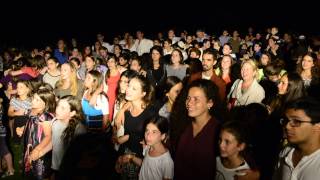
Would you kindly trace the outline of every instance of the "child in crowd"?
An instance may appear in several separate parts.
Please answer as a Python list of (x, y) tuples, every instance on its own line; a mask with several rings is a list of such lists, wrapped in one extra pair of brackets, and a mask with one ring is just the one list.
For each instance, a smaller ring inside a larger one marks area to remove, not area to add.
[(132, 162), (136, 164), (141, 167), (139, 175), (139, 180), (150, 180), (148, 179), (157, 180), (161, 180), (165, 179), (168, 180), (173, 179), (174, 168), (174, 164), (172, 159), (170, 153), (164, 144), (165, 139), (167, 138), (167, 134), (169, 129), (169, 124), (167, 119), (158, 115), (156, 118), (154, 118), (146, 125), (144, 138), (146, 145), (144, 149), (144, 156), (143, 160), (133, 154), (123, 156), (123, 159), (119, 159), (125, 162)]
[(220, 136), (219, 145), (220, 155), (216, 159), (217, 168), (216, 166), (216, 180), (223, 180), (227, 179), (229, 180), (233, 180), (235, 176), (242, 176), (246, 175), (246, 170), (250, 170), (250, 167), (248, 163), (247, 144), (247, 137), (246, 130), (240, 123), (242, 122), (233, 121), (229, 121), (222, 125)]

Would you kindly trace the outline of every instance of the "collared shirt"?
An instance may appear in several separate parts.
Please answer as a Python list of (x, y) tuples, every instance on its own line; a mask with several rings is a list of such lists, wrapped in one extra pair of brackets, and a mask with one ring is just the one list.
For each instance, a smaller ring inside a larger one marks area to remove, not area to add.
[(292, 160), (293, 153), (296, 149), (291, 147), (286, 147), (280, 154), (279, 159), (273, 179), (276, 180), (280, 179), (283, 180), (312, 180), (319, 179), (320, 175), (320, 149), (307, 156), (302, 157), (302, 158), (294, 168)]

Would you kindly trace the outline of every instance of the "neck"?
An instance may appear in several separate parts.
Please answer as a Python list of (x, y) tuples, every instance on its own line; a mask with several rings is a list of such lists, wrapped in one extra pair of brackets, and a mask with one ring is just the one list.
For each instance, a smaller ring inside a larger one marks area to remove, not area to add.
[(29, 97), (26, 95), (20, 95), (19, 98), (21, 100), (25, 100)]
[(31, 113), (33, 115), (39, 115), (43, 113), (44, 111), (44, 109), (36, 108), (32, 108)]
[(211, 68), (210, 70), (204, 71), (203, 72), (204, 75), (206, 76), (210, 76), (210, 78), (213, 74), (213, 70)]
[(253, 83), (254, 79), (246, 79), (248, 80), (243, 80), (243, 84), (247, 86), (245, 87), (248, 87)]
[(68, 124), (70, 119), (59, 119), (62, 123), (67, 124)]
[(178, 68), (180, 65), (180, 63), (174, 63), (171, 65), (175, 68)]
[(302, 73), (303, 74), (307, 76), (311, 75), (312, 73), (311, 74), (311, 69), (305, 69), (307, 70), (303, 70)]
[(295, 150), (296, 151), (303, 156), (309, 155), (316, 151), (320, 149), (320, 142), (319, 140), (316, 140), (312, 141), (306, 142), (302, 144), (297, 146)]
[(142, 110), (142, 102), (143, 104), (142, 100), (134, 100), (136, 101), (132, 101), (132, 110)]
[(163, 151), (164, 147), (162, 143), (163, 142), (159, 142), (155, 144), (150, 146), (150, 151), (153, 152), (159, 152)]
[(194, 122), (193, 120), (193, 125), (200, 127), (205, 125), (211, 118), (211, 114), (210, 116), (209, 112), (206, 112), (202, 114), (195, 118)]
[(243, 162), (244, 161), (239, 155), (235, 155), (230, 157), (224, 158), (222, 158), (222, 162), (225, 167), (228, 168), (232, 169), (235, 168), (239, 167)]

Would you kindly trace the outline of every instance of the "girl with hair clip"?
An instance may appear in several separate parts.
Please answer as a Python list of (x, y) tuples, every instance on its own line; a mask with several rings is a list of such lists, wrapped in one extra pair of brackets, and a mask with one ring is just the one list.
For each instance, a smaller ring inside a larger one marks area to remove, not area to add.
[(244, 126), (241, 122), (237, 121), (228, 121), (222, 125), (220, 133), (219, 142), (219, 146), (220, 156), (216, 157), (216, 165), (217, 163), (216, 171), (216, 175), (215, 180), (232, 180), (238, 178), (247, 179), (249, 175), (251, 178), (252, 176), (256, 179), (259, 179), (259, 172), (255, 170), (255, 171), (251, 170), (251, 166), (256, 167), (249, 153), (248, 148), (248, 135)]
[[(82, 100), (81, 102), (83, 111), (85, 115), (85, 123), (89, 131), (94, 131), (101, 132), (109, 126), (110, 122), (108, 118), (109, 116), (109, 105), (107, 97), (102, 93), (96, 94), (97, 92), (101, 92), (100, 89), (103, 83), (103, 77), (101, 73), (95, 70), (92, 70), (87, 73), (86, 78), (84, 82), (85, 91), (83, 95)], [(94, 106), (89, 103), (93, 97), (94, 95), (96, 99)]]
[[(126, 100), (130, 102), (130, 107), (126, 106), (120, 110), (119, 114), (122, 115), (124, 114), (124, 122), (121, 124), (124, 124), (124, 136), (122, 136), (117, 139), (117, 143), (120, 144), (119, 153), (121, 155), (118, 160), (117, 164), (123, 167), (122, 169), (118, 171), (124, 179), (138, 179), (139, 167), (132, 163), (127, 163), (122, 161), (124, 154), (129, 153), (135, 153), (137, 157), (141, 158), (143, 157), (142, 153), (143, 149), (140, 143), (143, 139), (144, 127), (145, 123), (153, 117), (156, 113), (154, 109), (151, 105), (152, 101), (153, 103), (154, 91), (153, 86), (149, 83), (145, 77), (141, 75), (138, 75), (130, 80), (128, 87), (126, 91)], [(117, 120), (115, 123), (118, 124)]]
[(52, 150), (52, 160), (51, 167), (54, 172), (54, 179), (59, 179), (59, 175), (60, 165), (63, 158), (64, 154), (68, 147), (71, 141), (77, 136), (85, 133), (86, 129), (82, 122), (84, 119), (83, 111), (82, 110), (80, 101), (76, 97), (69, 95), (70, 96), (65, 96), (61, 98), (58, 102), (55, 112), (56, 112), (56, 117), (52, 123), (52, 141), (43, 149), (42, 153), (45, 154)]
[(71, 63), (65, 63), (61, 65), (61, 74), (60, 79), (56, 84), (56, 88), (55, 86), (54, 92), (58, 99), (59, 98), (68, 95), (72, 95), (77, 97), (80, 100), (83, 94), (83, 84), (81, 80), (78, 80), (76, 72), (77, 71), (73, 64)]
[(55, 112), (56, 104), (55, 97), (54, 93), (50, 90), (42, 86), (34, 93), (32, 101), (32, 108), (29, 114), (29, 118), (25, 126), (21, 128), (16, 128), (17, 134), (21, 136), (24, 134), (25, 149), (23, 162), (24, 166), (24, 173), (29, 177), (36, 179), (42, 179), (50, 177), (50, 170), (51, 154), (44, 154), (43, 151), (46, 146), (51, 143), (51, 123), (54, 118), (53, 113)]
[(166, 140), (169, 128), (169, 124), (167, 119), (161, 116), (157, 116), (151, 119), (147, 124), (145, 128), (144, 139), (145, 144), (144, 145), (144, 159), (137, 157), (133, 154), (126, 155), (122, 158), (124, 162), (131, 162), (141, 167), (139, 175), (139, 180), (172, 180), (174, 171), (174, 164), (169, 151), (165, 146), (165, 140)]

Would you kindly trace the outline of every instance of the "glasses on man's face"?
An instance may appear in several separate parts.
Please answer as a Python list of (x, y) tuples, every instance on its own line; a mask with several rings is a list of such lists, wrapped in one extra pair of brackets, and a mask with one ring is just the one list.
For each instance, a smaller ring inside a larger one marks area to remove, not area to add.
[(290, 126), (293, 127), (300, 127), (302, 123), (307, 123), (314, 124), (314, 122), (308, 121), (303, 121), (295, 119), (291, 119), (291, 120), (285, 117), (286, 118), (281, 118), (280, 120), (280, 124), (284, 126), (285, 126), (289, 123)]

